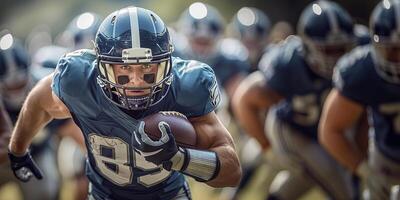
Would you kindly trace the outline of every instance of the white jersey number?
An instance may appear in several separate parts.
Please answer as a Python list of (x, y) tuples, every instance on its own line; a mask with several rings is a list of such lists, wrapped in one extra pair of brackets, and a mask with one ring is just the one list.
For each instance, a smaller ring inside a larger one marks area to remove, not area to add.
[[(137, 182), (144, 186), (149, 187), (157, 184), (163, 181), (169, 177), (171, 173), (160, 166), (158, 166), (145, 160), (142, 155), (130, 149), (128, 144), (119, 138), (113, 137), (107, 137), (91, 134), (89, 136), (91, 151), (95, 159), (96, 164), (101, 173), (109, 180), (117, 185), (124, 186), (132, 183), (133, 174), (134, 172), (130, 163), (130, 154), (132, 154), (132, 162), (134, 167), (146, 171), (156, 171), (153, 173), (138, 177)], [(109, 155), (104, 155), (107, 150)]]
[(321, 106), (317, 101), (317, 95), (315, 94), (311, 94), (300, 96), (294, 96), (292, 100), (292, 105), (293, 109), (295, 112), (293, 117), (294, 121), (300, 124), (305, 126), (309, 126), (313, 125), (317, 123), (319, 119), (321, 111), (321, 107), (322, 107), (325, 99), (329, 91), (330, 90), (325, 90), (321, 95)]
[(398, 134), (400, 134), (400, 103), (388, 103), (390, 104), (385, 104), (380, 106), (379, 109), (382, 113), (389, 115), (393, 114), (395, 115), (393, 120), (392, 121), (393, 130)]

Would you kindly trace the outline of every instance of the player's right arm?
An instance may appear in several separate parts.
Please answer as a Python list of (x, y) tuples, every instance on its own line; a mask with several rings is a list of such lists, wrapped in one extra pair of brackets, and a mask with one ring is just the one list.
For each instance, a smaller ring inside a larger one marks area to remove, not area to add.
[(9, 149), (11, 153), (17, 156), (19, 155), (23, 155), (26, 153), (33, 138), (41, 128), (45, 126), (48, 122), (55, 118), (59, 119), (72, 117), (69, 111), (62, 101), (52, 92), (51, 86), (53, 75), (53, 73), (40, 81), (32, 90), (27, 97), (20, 112), (19, 116), (10, 140)]
[(233, 100), (233, 109), (235, 116), (246, 133), (255, 138), (261, 145), (263, 150), (267, 150), (270, 145), (264, 130), (266, 114), (269, 108), (273, 105), (279, 102), (283, 97), (273, 90), (268, 87), (266, 83), (265, 79), (261, 72), (256, 71), (244, 79), (239, 86), (234, 95)]
[(362, 152), (346, 138), (345, 132), (355, 126), (363, 116), (365, 109), (362, 105), (340, 94), (340, 93), (337, 89), (333, 89), (327, 98), (324, 106), (319, 126), (319, 142), (327, 149), (330, 154), (347, 168), (356, 173), (357, 169), (364, 159), (364, 152)]

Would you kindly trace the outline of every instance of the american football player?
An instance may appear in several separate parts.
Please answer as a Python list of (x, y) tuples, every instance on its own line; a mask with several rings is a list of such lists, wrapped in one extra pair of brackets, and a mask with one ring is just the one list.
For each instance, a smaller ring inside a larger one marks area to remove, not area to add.
[[(83, 132), (88, 153), (86, 171), (90, 182), (89, 199), (190, 199), (190, 193), (183, 173), (211, 186), (217, 187), (236, 186), (241, 178), (241, 170), (231, 136), (215, 115), (214, 110), (220, 101), (218, 85), (212, 70), (208, 65), (195, 61), (187, 61), (170, 56), (173, 50), (166, 25), (157, 14), (149, 10), (137, 7), (127, 7), (112, 13), (102, 22), (96, 36), (95, 51), (85, 50), (76, 51), (68, 54), (60, 60), (54, 74), (42, 79), (28, 96), (11, 138), (9, 155), (14, 172), (19, 179), (26, 180), (32, 176), (41, 177), (30, 155), (28, 148), (31, 140), (39, 128), (54, 118), (72, 118)], [(160, 124), (159, 129), (164, 135), (160, 141), (149, 140), (144, 131), (145, 123), (139, 119), (159, 111), (177, 111), (187, 116), (196, 131), (199, 149), (183, 148), (177, 146), (170, 128), (167, 124)]]
[[(370, 17), (370, 31), (372, 40), (370, 45), (362, 46), (357, 48), (339, 60), (334, 77), (335, 88), (330, 93), (326, 101), (320, 123), (319, 140), (337, 160), (365, 181), (368, 190), (366, 199), (389, 199), (392, 187), (400, 184), (400, 129), (399, 125), (400, 101), (400, 41), (399, 37), (400, 5), (399, 1), (392, 1), (384, 0), (376, 6)], [(351, 145), (351, 141), (345, 137), (345, 131), (355, 124), (364, 111), (368, 111), (371, 129), (370, 128), (368, 155)]]
[[(234, 97), (234, 110), (246, 132), (256, 138), (264, 149), (268, 149), (271, 144), (273, 152), (280, 161), (281, 165), (289, 171), (289, 176), (276, 187), (270, 191), (269, 199), (294, 199), (298, 198), (314, 186), (319, 186), (329, 196), (334, 199), (352, 199), (356, 194), (352, 187), (351, 176), (322, 148), (317, 139), (317, 129), (321, 108), (327, 93), (331, 88), (331, 77), (336, 60), (351, 49), (355, 43), (352, 20), (347, 12), (334, 2), (322, 0), (313, 2), (304, 9), (298, 23), (298, 36), (290, 36), (284, 41), (273, 47), (263, 56), (259, 66), (261, 72), (255, 72), (245, 79), (239, 87)], [(266, 122), (264, 117), (267, 110), (268, 112)]]
[[(35, 83), (34, 78), (31, 74), (30, 58), (28, 55), (27, 51), (15, 37), (8, 31), (4, 31), (0, 36), (0, 99), (4, 104), (5, 108), (11, 119), (12, 123), (15, 123), (20, 112), (23, 102)], [(36, 180), (28, 183), (23, 183), (16, 180), (13, 175), (8, 162), (0, 166), (0, 185), (3, 185), (9, 182), (16, 182), (20, 188), (24, 199), (54, 199), (58, 198), (60, 183), (57, 168), (53, 137), (52, 139), (52, 134), (45, 133), (50, 129), (42, 129), (31, 145), (32, 155), (38, 163), (37, 163), (41, 168), (47, 172), (49, 176), (44, 178), (40, 182)]]

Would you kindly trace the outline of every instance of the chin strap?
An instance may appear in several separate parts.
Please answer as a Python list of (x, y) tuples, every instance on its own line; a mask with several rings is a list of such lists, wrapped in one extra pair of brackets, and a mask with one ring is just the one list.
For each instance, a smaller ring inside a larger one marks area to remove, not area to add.
[(218, 156), (215, 152), (211, 151), (198, 150), (185, 148), (179, 148), (178, 153), (171, 159), (172, 163), (171, 169), (178, 171), (184, 174), (192, 177), (201, 182), (206, 182), (216, 178), (220, 170), (220, 162)]

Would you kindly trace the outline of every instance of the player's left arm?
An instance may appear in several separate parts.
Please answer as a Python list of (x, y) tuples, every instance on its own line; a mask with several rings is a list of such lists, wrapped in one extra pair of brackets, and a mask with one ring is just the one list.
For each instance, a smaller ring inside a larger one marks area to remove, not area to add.
[(232, 138), (229, 132), (223, 125), (214, 112), (211, 112), (207, 114), (202, 116), (189, 119), (195, 129), (198, 136), (198, 146), (207, 150), (208, 151), (215, 152), (217, 157), (218, 167), (215, 172), (214, 176), (211, 180), (206, 182), (209, 186), (218, 187), (237, 186), (241, 178), (242, 173), (240, 164), (235, 149), (234, 143)]

